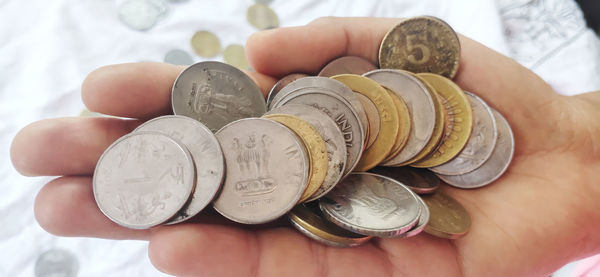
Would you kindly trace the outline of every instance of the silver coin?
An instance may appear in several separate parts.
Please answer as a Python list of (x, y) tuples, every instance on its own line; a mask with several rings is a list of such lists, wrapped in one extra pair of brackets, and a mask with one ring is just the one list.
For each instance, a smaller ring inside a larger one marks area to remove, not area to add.
[(453, 186), (466, 189), (482, 187), (491, 183), (498, 179), (508, 168), (512, 159), (514, 152), (514, 139), (512, 131), (508, 123), (500, 113), (492, 109), (498, 128), (498, 138), (494, 149), (489, 159), (484, 162), (480, 167), (470, 172), (459, 175), (445, 175), (437, 174), (438, 177), (447, 183)]
[(356, 93), (342, 83), (336, 80), (326, 77), (312, 76), (299, 79), (290, 83), (281, 90), (273, 100), (273, 107), (277, 105), (278, 102), (285, 98), (297, 93), (311, 91), (326, 91), (335, 93), (341, 96), (351, 104), (351, 106), (359, 118), (362, 128), (363, 138), (367, 137), (368, 120), (363, 107)]
[(36, 277), (73, 277), (77, 276), (78, 271), (79, 267), (77, 259), (74, 254), (69, 251), (62, 249), (51, 249), (44, 252), (37, 258), (34, 269)]
[(418, 223), (414, 226), (408, 231), (398, 236), (398, 237), (405, 238), (411, 237), (415, 236), (419, 234), (424, 230), (428, 223), (430, 218), (430, 212), (428, 207), (421, 197), (417, 196), (418, 201), (421, 206), (421, 212)]
[(436, 121), (436, 112), (433, 100), (426, 87), (416, 78), (404, 71), (387, 69), (380, 69), (363, 74), (368, 77), (394, 92), (406, 102), (410, 115), (412, 127), (405, 146), (396, 156), (384, 163), (384, 165), (394, 166), (407, 161), (419, 154), (429, 141), (433, 133)]
[(292, 82), (296, 80), (304, 77), (308, 77), (309, 75), (302, 73), (293, 73), (286, 76), (285, 76), (278, 81), (277, 81), (268, 94), (266, 101), (267, 108), (271, 110), (271, 104), (273, 99), (279, 92), (282, 88), (286, 86)]
[(168, 224), (172, 224), (184, 221), (196, 215), (210, 203), (219, 191), (225, 171), (223, 154), (220, 146), (214, 134), (206, 127), (199, 122), (188, 117), (172, 115), (168, 115), (153, 119), (139, 126), (135, 131), (154, 131), (166, 134), (184, 144), (189, 151), (194, 162), (196, 175), (196, 185), (188, 203), (177, 213), (177, 215), (169, 220)]
[(383, 237), (395, 237), (407, 232), (417, 224), (421, 213), (421, 206), (413, 192), (400, 183), (390, 178), (370, 173), (362, 172), (350, 174), (328, 194), (319, 201), (320, 206), (324, 216), (332, 222), (345, 229), (359, 234)]
[(190, 154), (184, 145), (166, 135), (156, 132), (137, 132), (123, 136), (108, 147), (99, 160), (93, 176), (93, 190), (96, 201), (101, 211), (110, 219), (122, 226), (135, 229), (146, 229), (164, 223), (176, 214), (188, 200), (194, 187), (195, 175), (193, 162)]
[(433, 172), (445, 175), (458, 175), (470, 172), (481, 166), (491, 155), (494, 149), (498, 135), (498, 131), (496, 121), (491, 109), (481, 98), (469, 92), (464, 91), (469, 101), (473, 111), (473, 126), (472, 133), (464, 148), (458, 156), (447, 162), (439, 166), (428, 168)]
[(316, 92), (307, 91), (296, 93), (279, 101), (275, 107), (282, 106), (288, 104), (302, 104), (314, 107), (320, 110), (333, 119), (342, 133), (344, 138), (347, 152), (346, 162), (346, 166), (344, 170), (344, 177), (355, 168), (359, 161), (364, 147), (364, 143), (363, 128), (359, 120), (357, 115), (347, 100), (337, 94), (326, 91)]
[(176, 79), (172, 91), (172, 106), (174, 114), (187, 116), (198, 120), (208, 127), (211, 131), (215, 132), (226, 124), (238, 119), (262, 116), (266, 111), (266, 106), (262, 93), (255, 83), (243, 72), (233, 66), (218, 62), (209, 61), (197, 63), (185, 69)]
[(314, 127), (325, 141), (328, 154), (328, 167), (325, 179), (319, 188), (307, 201), (315, 200), (327, 194), (342, 178), (346, 164), (347, 151), (343, 134), (335, 122), (326, 114), (316, 108), (307, 105), (295, 104), (288, 104), (274, 109), (268, 113), (280, 113), (294, 115), (306, 121)]
[(119, 18), (125, 25), (134, 30), (143, 31), (150, 29), (161, 19), (167, 14), (168, 8), (162, 1), (154, 0), (128, 0), (121, 5), (119, 9)]
[(225, 217), (237, 222), (247, 224), (258, 224), (271, 221), (283, 215), (293, 208), (308, 185), (309, 171), (309, 164), (308, 155), (303, 144), (293, 132), (284, 126), (271, 120), (259, 118), (237, 120), (227, 125), (217, 132), (216, 136), (222, 147), (225, 158), (227, 174), (220, 194), (214, 202), (214, 208)]
[(179, 49), (173, 49), (169, 51), (168, 51), (165, 56), (164, 58), (164, 62), (176, 65), (190, 65), (194, 63), (192, 56), (187, 52), (183, 50)]

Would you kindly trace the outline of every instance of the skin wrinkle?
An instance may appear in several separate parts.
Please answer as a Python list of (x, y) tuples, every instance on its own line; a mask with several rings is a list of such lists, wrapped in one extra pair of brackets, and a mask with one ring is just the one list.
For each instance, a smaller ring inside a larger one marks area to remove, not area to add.
[[(390, 251), (386, 250), (381, 238), (374, 238), (372, 239), (371, 240), (372, 244), (385, 258), (384, 262), (389, 266), (390, 270), (386, 271), (388, 276), (406, 276), (408, 275), (404, 267), (399, 267), (392, 261), (396, 260), (396, 255), (395, 255)], [(398, 274), (397, 275), (393, 275), (394, 271)], [(402, 259), (397, 259), (400, 260)]]

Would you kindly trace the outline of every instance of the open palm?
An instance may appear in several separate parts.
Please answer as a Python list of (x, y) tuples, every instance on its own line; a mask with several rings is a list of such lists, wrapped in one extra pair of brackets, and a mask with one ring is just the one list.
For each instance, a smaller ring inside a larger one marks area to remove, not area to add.
[[(176, 77), (183, 68), (162, 64), (149, 63), (117, 65), (102, 68), (89, 75), (82, 88), (83, 100), (90, 110), (135, 119), (99, 118), (65, 118), (44, 120), (27, 126), (15, 138), (11, 151), (14, 166), (25, 175), (62, 176), (47, 184), (37, 196), (35, 210), (38, 221), (48, 232), (65, 236), (85, 236), (118, 239), (146, 239), (150, 241), (149, 254), (154, 265), (166, 273), (185, 276), (512, 276), (546, 276), (568, 261), (600, 251), (600, 144), (600, 95), (593, 93), (572, 97), (559, 96), (538, 76), (514, 62), (471, 40), (461, 37), (462, 55), (456, 82), (464, 89), (477, 94), (506, 117), (515, 134), (516, 150), (512, 165), (500, 180), (484, 188), (473, 190), (460, 190), (446, 186), (441, 188), (460, 201), (472, 216), (472, 229), (465, 237), (457, 240), (444, 240), (425, 234), (406, 239), (374, 239), (366, 245), (349, 249), (328, 247), (308, 239), (290, 227), (251, 228), (225, 223), (208, 212), (196, 217), (196, 223), (157, 227), (150, 230), (131, 230), (118, 226), (102, 215), (93, 198), (91, 174), (100, 155), (115, 139), (131, 131), (144, 120), (170, 112), (170, 89)], [(250, 38), (247, 44), (248, 56), (256, 71), (249, 74), (266, 93), (278, 77), (294, 72), (315, 73), (330, 60), (343, 55), (362, 56), (375, 62), (382, 35), (399, 20), (363, 18), (324, 18), (302, 27), (284, 28), (258, 33)]]

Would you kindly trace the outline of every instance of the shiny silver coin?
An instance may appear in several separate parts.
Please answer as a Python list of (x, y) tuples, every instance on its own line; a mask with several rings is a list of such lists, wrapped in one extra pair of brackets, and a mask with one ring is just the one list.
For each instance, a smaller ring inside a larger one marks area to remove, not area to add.
[(480, 167), (470, 172), (459, 175), (445, 175), (437, 174), (438, 177), (447, 183), (453, 186), (466, 189), (477, 188), (490, 184), (496, 180), (508, 169), (514, 153), (514, 147), (515, 145), (512, 131), (508, 123), (501, 114), (494, 110), (492, 110), (498, 127), (498, 138), (494, 149), (489, 159), (484, 162)]
[(274, 109), (268, 113), (278, 113), (294, 115), (306, 121), (314, 127), (325, 141), (328, 154), (328, 164), (327, 173), (325, 179), (319, 188), (307, 201), (315, 200), (327, 194), (342, 178), (346, 164), (347, 151), (343, 134), (333, 119), (323, 112), (311, 106), (298, 104), (288, 104)]
[(201, 123), (188, 117), (172, 115), (168, 115), (153, 119), (139, 126), (135, 131), (154, 131), (166, 134), (184, 144), (189, 151), (194, 162), (196, 175), (196, 185), (188, 203), (179, 211), (175, 217), (171, 218), (168, 224), (178, 223), (186, 220), (197, 214), (207, 206), (219, 192), (225, 171), (223, 154), (220, 146), (214, 134), (206, 127)]
[(176, 65), (190, 65), (194, 63), (193, 59), (191, 55), (185, 51), (180, 49), (173, 49), (169, 51), (168, 51), (165, 56), (164, 58), (164, 62)]
[(436, 112), (433, 100), (426, 87), (416, 78), (409, 73), (401, 70), (383, 69), (379, 69), (364, 74), (364, 76), (371, 78), (383, 86), (393, 91), (406, 102), (411, 118), (411, 127), (410, 134), (404, 147), (396, 156), (384, 163), (384, 165), (393, 166), (401, 164), (416, 156), (426, 145), (432, 136), (436, 121)]
[(334, 93), (342, 97), (349, 102), (357, 115), (361, 123), (363, 138), (367, 138), (367, 130), (369, 123), (364, 109), (357, 95), (352, 90), (342, 83), (333, 79), (325, 77), (312, 76), (308, 77), (302, 78), (292, 82), (280, 90), (280, 92), (274, 97), (272, 105), (274, 107), (279, 105), (276, 103), (291, 95), (303, 92), (308, 92), (310, 91), (315, 92), (326, 91)]
[(497, 124), (491, 108), (487, 105), (483, 99), (469, 92), (465, 92), (473, 111), (473, 127), (471, 135), (465, 146), (459, 155), (451, 160), (439, 166), (429, 168), (432, 172), (445, 175), (458, 175), (470, 172), (481, 166), (492, 154), (497, 140), (498, 134)]
[(233, 66), (218, 62), (209, 61), (197, 63), (185, 69), (176, 79), (172, 89), (172, 106), (174, 114), (191, 117), (201, 122), (214, 132), (234, 120), (245, 118), (262, 116), (266, 111), (266, 106), (262, 93), (255, 83), (243, 72)]
[(414, 192), (418, 194), (429, 194), (435, 192), (438, 188), (440, 184), (439, 178), (433, 173), (425, 169), (409, 167), (381, 167), (380, 166), (369, 170), (369, 172), (385, 176), (398, 181), (409, 188)]
[(290, 130), (284, 126), (268, 119), (251, 118), (235, 121), (225, 126), (217, 132), (216, 136), (222, 147), (225, 158), (227, 174), (220, 194), (214, 202), (214, 208), (225, 217), (236, 222), (247, 224), (258, 224), (271, 221), (283, 215), (293, 208), (308, 185), (309, 171), (309, 161), (305, 147), (298, 137)]
[(268, 94), (266, 101), (267, 108), (271, 110), (271, 104), (273, 99), (279, 92), (282, 88), (286, 86), (292, 82), (296, 80), (304, 77), (308, 77), (309, 75), (302, 73), (293, 73), (286, 76), (285, 76), (278, 81), (277, 81)]
[(400, 183), (390, 178), (370, 173), (361, 172), (350, 174), (328, 194), (319, 201), (320, 206), (324, 216), (332, 222), (345, 229), (359, 234), (383, 237), (396, 237), (408, 231), (417, 224), (421, 213), (421, 205), (413, 192)]
[(421, 206), (421, 212), (418, 223), (414, 226), (408, 231), (398, 236), (398, 237), (405, 238), (412, 237), (417, 235), (424, 231), (424, 230), (428, 223), (430, 218), (430, 212), (428, 207), (421, 197), (417, 196), (418, 201)]
[(123, 136), (108, 147), (99, 160), (93, 176), (93, 190), (96, 201), (101, 211), (110, 219), (122, 226), (135, 229), (146, 229), (164, 223), (175, 215), (189, 199), (195, 184), (195, 178), (194, 165), (190, 154), (184, 145), (166, 135), (156, 132), (137, 132)]
[(120, 21), (130, 28), (139, 31), (144, 31), (151, 28), (161, 19), (166, 16), (169, 7), (164, 2), (157, 0), (128, 0), (121, 5), (119, 9), (119, 17)]
[(73, 277), (77, 276), (78, 271), (79, 267), (77, 259), (74, 254), (69, 251), (62, 249), (51, 249), (44, 252), (37, 258), (34, 269), (36, 277)]
[(295, 93), (279, 101), (275, 107), (282, 106), (288, 104), (299, 104), (308, 105), (316, 108), (327, 114), (330, 118), (334, 120), (343, 135), (345, 142), (347, 154), (346, 161), (346, 166), (344, 170), (344, 177), (355, 168), (362, 154), (364, 147), (364, 136), (363, 128), (356, 113), (348, 101), (344, 98), (335, 93), (326, 91), (314, 92), (310, 91)]

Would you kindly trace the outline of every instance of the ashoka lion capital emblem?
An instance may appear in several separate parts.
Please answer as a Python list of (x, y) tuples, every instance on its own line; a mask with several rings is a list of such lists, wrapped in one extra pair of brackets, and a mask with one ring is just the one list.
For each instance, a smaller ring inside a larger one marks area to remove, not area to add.
[(214, 87), (207, 83), (203, 83), (198, 86), (195, 82), (192, 86), (191, 98), (189, 104), (194, 111), (195, 112), (201, 114), (212, 114), (221, 118), (225, 119), (233, 117), (234, 118), (244, 118), (253, 116), (252, 104), (248, 97), (241, 95), (227, 95), (222, 93), (218, 93)]
[(266, 135), (262, 135), (258, 142), (255, 135), (250, 135), (245, 142), (237, 138), (233, 138), (233, 147), (236, 151), (236, 162), (240, 172), (241, 180), (235, 183), (235, 190), (243, 196), (252, 196), (256, 195), (267, 194), (274, 191), (277, 186), (276, 182), (271, 176), (269, 170), (269, 161), (270, 155), (268, 147), (271, 143), (271, 139)]

